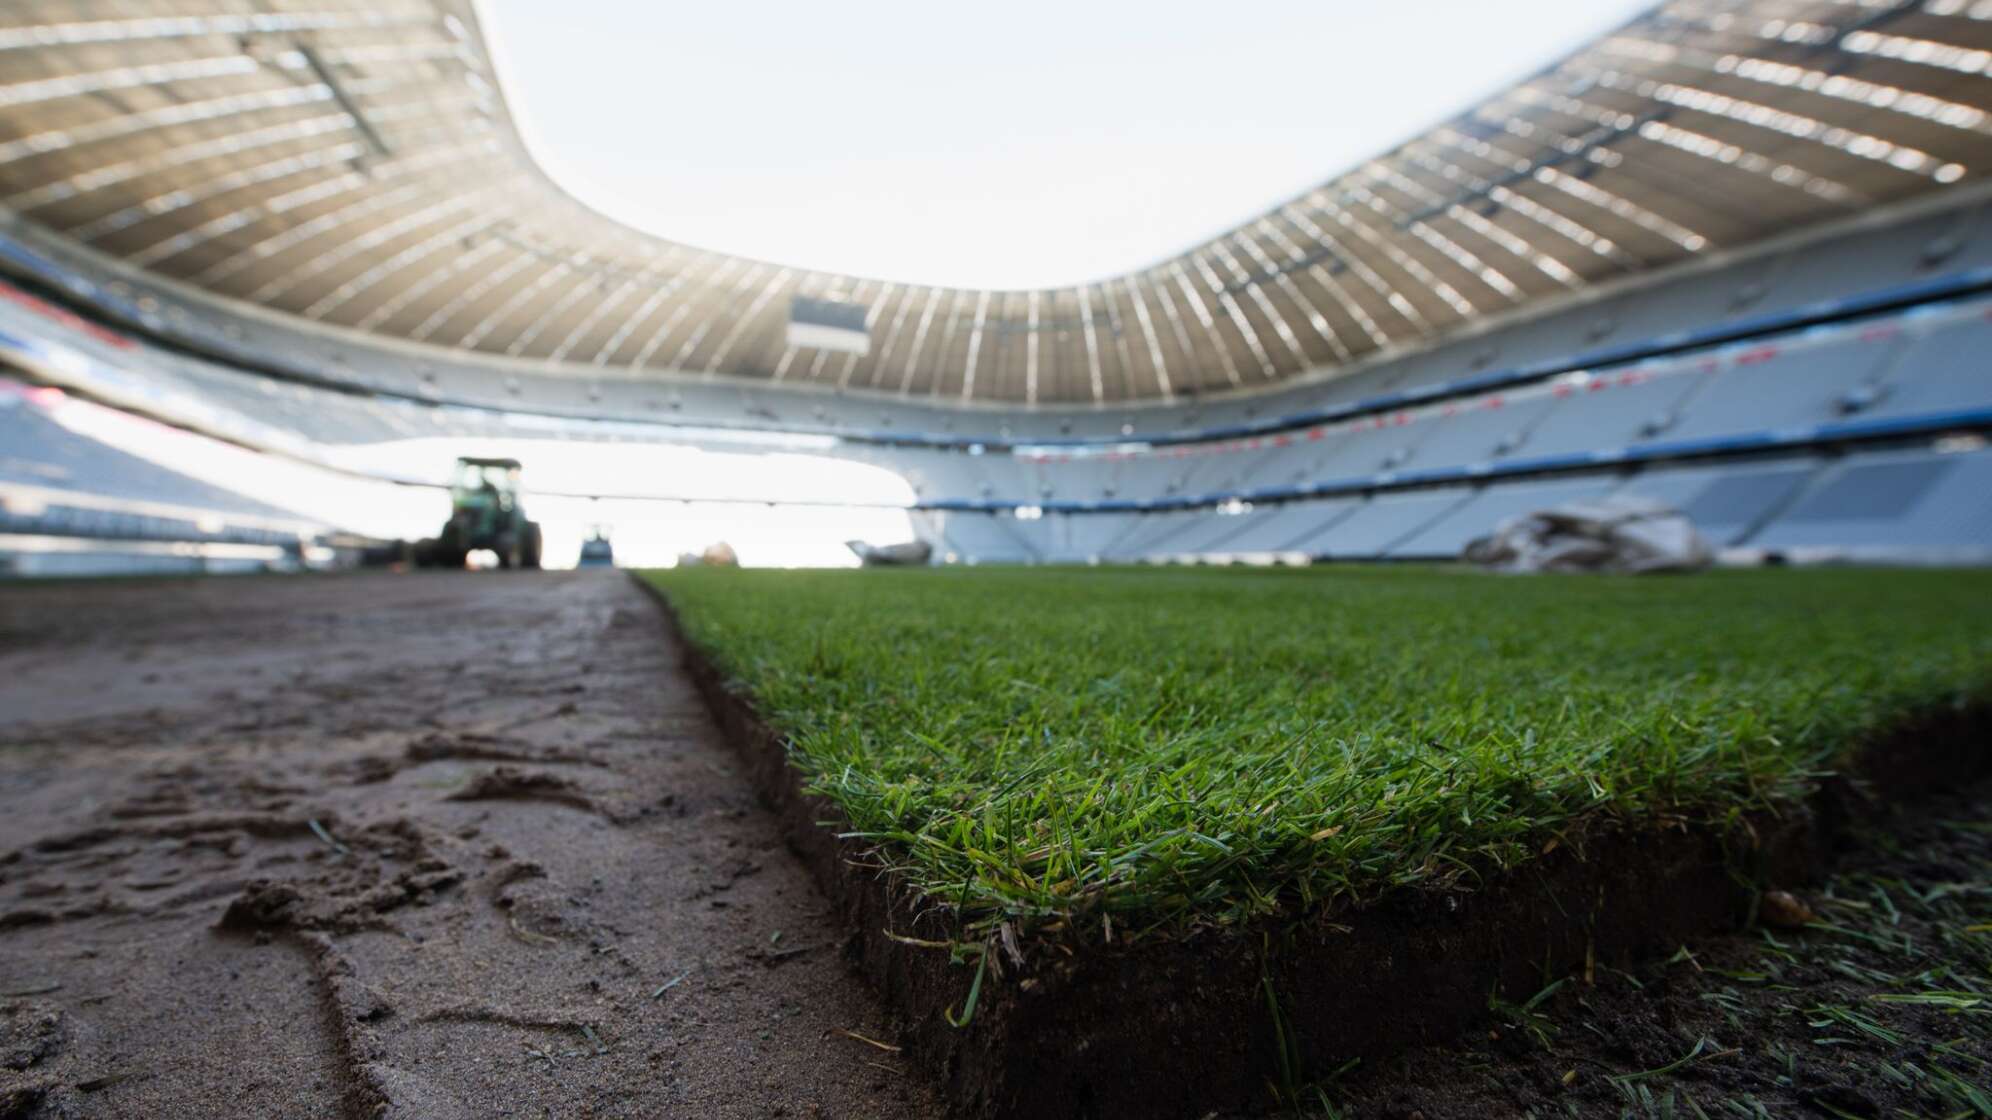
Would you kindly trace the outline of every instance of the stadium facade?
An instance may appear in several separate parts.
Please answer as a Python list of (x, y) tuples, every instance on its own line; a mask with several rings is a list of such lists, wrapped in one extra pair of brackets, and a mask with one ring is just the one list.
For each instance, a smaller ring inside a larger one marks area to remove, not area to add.
[[(1576, 498), (1638, 493), (1684, 507), (1719, 545), (1797, 558), (1992, 559), (1992, 227), (1983, 175), (1992, 153), (1992, 4), (1971, 0), (1670, 2), (1443, 123), (1222, 235), (1134, 274), (1033, 292), (944, 289), (794, 269), (647, 236), (590, 211), (548, 180), (520, 144), (469, 3), (314, 2), (269, 11), (160, 0), (117, 7), (49, 2), (16, 8), (0, 31), (0, 358), (39, 381), (252, 446), (311, 461), (327, 446), (494, 432), (804, 449), (885, 465), (915, 483), (917, 524), (944, 558), (1017, 562), (1292, 556), (1447, 557), (1505, 516)], [(132, 536), (88, 500), (130, 490), (114, 463), (32, 424), (33, 393), (12, 393), (0, 484), (35, 497), (0, 508), (0, 533)], [(227, 507), (220, 531), (193, 515), (146, 533), (250, 542), (273, 511)], [(158, 516), (225, 506), (154, 476)], [(73, 459), (59, 478), (31, 468)]]

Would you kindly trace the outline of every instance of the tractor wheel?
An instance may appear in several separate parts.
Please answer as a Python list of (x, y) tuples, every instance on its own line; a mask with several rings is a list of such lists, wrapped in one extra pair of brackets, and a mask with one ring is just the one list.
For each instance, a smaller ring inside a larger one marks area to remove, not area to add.
[(541, 527), (536, 521), (527, 521), (524, 527), (524, 535), (519, 547), (520, 567), (529, 570), (541, 569), (542, 547), (543, 541)]
[(434, 542), (429, 566), (455, 570), (461, 570), (465, 565), (467, 554), (462, 541), (462, 536), (455, 523), (451, 522), (445, 525)]

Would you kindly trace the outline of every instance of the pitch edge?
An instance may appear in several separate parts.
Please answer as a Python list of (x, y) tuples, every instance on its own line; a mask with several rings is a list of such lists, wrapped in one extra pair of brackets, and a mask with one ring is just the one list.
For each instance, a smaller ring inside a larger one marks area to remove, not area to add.
[[(1782, 812), (1761, 811), (1718, 826), (1681, 820), (1609, 825), (1561, 843), (1528, 865), (1465, 889), (1401, 888), (1370, 904), (1129, 942), (1095, 926), (979, 947), (956, 964), (946, 911), (882, 870), (835, 805), (806, 791), (783, 741), (705, 653), (687, 639), (674, 608), (662, 590), (633, 572), (630, 577), (657, 603), (687, 671), (764, 799), (850, 930), (847, 955), (901, 1020), (907, 1055), (937, 1083), (957, 1115), (977, 1117), (1188, 1117), (1271, 1109), (1283, 1091), (1359, 1059), (1372, 1063), (1415, 1045), (1443, 1042), (1485, 1019), (1491, 992), (1518, 1002), (1555, 978), (1605, 965), (1630, 966), (1749, 920), (1761, 887), (1811, 882), (1825, 873), (1835, 842), (1856, 822), (1878, 818), (1898, 800), (1992, 772), (1992, 752), (1983, 749), (1992, 714), (1982, 706), (1941, 712), (1866, 749), (1848, 774), (1827, 778), (1809, 799)], [(989, 960), (971, 1021), (958, 1022), (983, 955)]]

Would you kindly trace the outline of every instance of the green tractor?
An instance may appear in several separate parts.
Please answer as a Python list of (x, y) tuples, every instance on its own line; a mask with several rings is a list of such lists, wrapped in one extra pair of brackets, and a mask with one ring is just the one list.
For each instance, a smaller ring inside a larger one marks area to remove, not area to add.
[(449, 520), (436, 538), (419, 542), (413, 551), (417, 566), (461, 569), (472, 551), (489, 550), (497, 556), (499, 568), (540, 568), (542, 536), (539, 524), (526, 518), (522, 502), (521, 465), (516, 459), (459, 457), (451, 487), (452, 510)]

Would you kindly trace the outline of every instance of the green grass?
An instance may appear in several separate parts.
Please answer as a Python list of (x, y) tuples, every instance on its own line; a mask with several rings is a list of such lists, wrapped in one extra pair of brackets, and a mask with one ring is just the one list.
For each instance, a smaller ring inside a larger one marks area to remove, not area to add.
[[(1646, 979), (1608, 968), (1557, 979), (1522, 1006), (1489, 1001), (1503, 1030), (1527, 1039), (1466, 1040), (1463, 1046), (1435, 1048), (1419, 1058), (1419, 1084), (1443, 1084), (1464, 1098), (1512, 1099), (1513, 1085), (1564, 1084), (1514, 1107), (1535, 1116), (1616, 1116), (1654, 1120), (1779, 1116), (1992, 1118), (1992, 880), (1992, 829), (1980, 786), (1978, 802), (1921, 804), (1910, 815), (1857, 829), (1847, 866), (1808, 896), (1818, 916), (1802, 928), (1721, 937), (1636, 968)], [(1398, 1091), (1399, 1079), (1389, 1072), (1352, 1088), (1370, 1101)], [(1945, 819), (1961, 809), (1969, 819)]]
[(1610, 818), (1668, 815), (1715, 821), (1799, 795), (1850, 749), (1923, 711), (1992, 700), (1992, 571), (1734, 571), (1687, 578), (1497, 577), (1458, 571), (1339, 568), (1306, 570), (934, 570), (786, 573), (694, 569), (650, 574), (679, 610), (686, 629), (790, 742), (791, 760), (891, 865), (937, 903), (953, 907), (963, 939), (1010, 920), (1023, 927), (1075, 917), (1123, 931), (1230, 921), (1517, 866), (1560, 837)]

